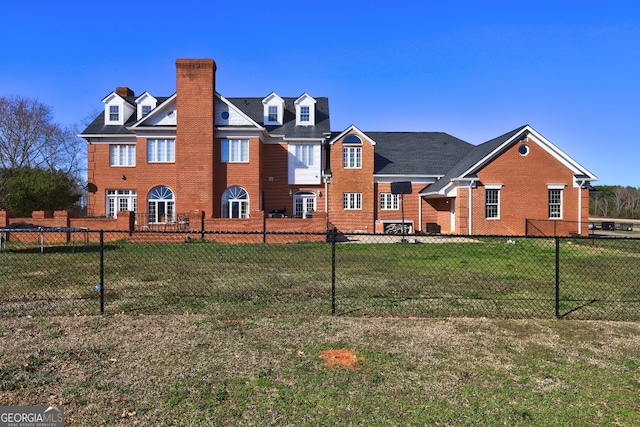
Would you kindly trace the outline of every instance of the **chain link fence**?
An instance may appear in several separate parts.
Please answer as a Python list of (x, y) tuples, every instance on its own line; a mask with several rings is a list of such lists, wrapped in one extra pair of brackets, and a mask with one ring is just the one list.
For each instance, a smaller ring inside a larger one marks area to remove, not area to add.
[(230, 318), (258, 315), (327, 315), (423, 317), (478, 316), (512, 318), (548, 318), (640, 320), (640, 239), (605, 237), (491, 237), (357, 234), (245, 233), (123, 232), (58, 229), (57, 230), (0, 231), (0, 316), (79, 315), (130, 313), (205, 313)]

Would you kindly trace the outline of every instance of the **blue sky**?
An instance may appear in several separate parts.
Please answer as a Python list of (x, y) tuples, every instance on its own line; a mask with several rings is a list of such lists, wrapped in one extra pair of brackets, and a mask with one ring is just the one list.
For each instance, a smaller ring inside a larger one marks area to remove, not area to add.
[(274, 91), (282, 96), (329, 96), (332, 129), (339, 131), (353, 124), (366, 131), (443, 131), (476, 145), (527, 123), (601, 179), (593, 184), (640, 186), (639, 151), (634, 125), (640, 118), (640, 3), (629, 1), (430, 1), (277, 1), (171, 1), (138, 2), (114, 0), (107, 2), (74, 1), (54, 2), (40, 0), (27, 2), (9, 2), (2, 6), (0, 34), (5, 42), (0, 55), (0, 96), (20, 95), (37, 99), (52, 107), (55, 120), (64, 125), (83, 122), (87, 115), (102, 108), (101, 99), (119, 86), (129, 86), (137, 95), (147, 91), (159, 97), (175, 93), (175, 58), (213, 58), (217, 64), (217, 91), (225, 97), (263, 97)]

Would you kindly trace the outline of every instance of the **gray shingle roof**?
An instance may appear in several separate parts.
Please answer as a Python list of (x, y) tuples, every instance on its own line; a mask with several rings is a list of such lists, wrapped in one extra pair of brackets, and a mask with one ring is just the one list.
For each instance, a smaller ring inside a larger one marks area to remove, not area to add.
[(374, 174), (409, 175), (423, 175), (440, 176), (445, 174), (473, 148), (471, 144), (442, 132), (363, 132), (370, 138), (376, 142), (374, 166)]
[[(324, 97), (316, 98), (315, 126), (296, 126), (295, 108), (294, 101), (299, 98), (288, 97), (282, 99), (286, 102), (282, 126), (265, 126), (268, 132), (275, 135), (283, 135), (289, 138), (323, 138), (325, 134), (330, 132), (328, 98)], [(105, 125), (104, 113), (100, 113), (94, 120), (82, 133), (88, 135), (134, 135), (127, 128), (136, 122), (136, 114), (132, 115), (124, 125)], [(262, 98), (225, 98), (259, 125), (264, 126), (264, 114)], [(125, 97), (126, 101), (134, 105), (136, 97)], [(158, 107), (169, 97), (158, 97)]]
[[(135, 134), (126, 128), (132, 125), (137, 121), (137, 116), (134, 112), (123, 125), (105, 125), (105, 116), (103, 112), (100, 112), (94, 120), (87, 127), (82, 133), (84, 135), (131, 135)], [(123, 97), (131, 105), (136, 106), (135, 101), (137, 97), (133, 96)], [(170, 97), (157, 97), (158, 107)]]
[(454, 178), (458, 177), (474, 165), (479, 162), (499, 147), (505, 142), (523, 130), (528, 125), (524, 125), (516, 129), (479, 145), (475, 146), (449, 170), (441, 179), (425, 188), (420, 192), (431, 193), (435, 193), (443, 188)]
[(324, 97), (313, 98), (316, 100), (316, 107), (315, 116), (316, 122), (315, 126), (296, 126), (295, 106), (294, 103), (298, 98), (288, 97), (283, 97), (285, 108), (283, 118), (283, 125), (274, 126), (270, 125), (264, 126), (264, 108), (262, 102), (263, 98), (225, 98), (233, 104), (254, 121), (260, 125), (265, 127), (270, 134), (279, 135), (284, 135), (288, 138), (323, 138), (324, 134), (330, 132), (330, 126), (328, 98)]

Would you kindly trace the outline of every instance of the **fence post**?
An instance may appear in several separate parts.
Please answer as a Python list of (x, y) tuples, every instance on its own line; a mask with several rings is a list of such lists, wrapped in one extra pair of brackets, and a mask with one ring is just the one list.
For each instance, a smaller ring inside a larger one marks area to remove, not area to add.
[(99, 270), (100, 278), (100, 313), (104, 315), (104, 230), (100, 230), (100, 251), (99, 249), (100, 257), (100, 265)]
[(337, 231), (335, 227), (334, 227), (331, 233), (331, 312), (334, 316), (336, 312), (336, 305), (335, 301), (336, 297), (336, 286), (335, 282), (336, 272), (336, 264), (335, 260), (336, 250), (336, 235)]
[(557, 236), (554, 237), (555, 241), (555, 317), (560, 319), (560, 238)]

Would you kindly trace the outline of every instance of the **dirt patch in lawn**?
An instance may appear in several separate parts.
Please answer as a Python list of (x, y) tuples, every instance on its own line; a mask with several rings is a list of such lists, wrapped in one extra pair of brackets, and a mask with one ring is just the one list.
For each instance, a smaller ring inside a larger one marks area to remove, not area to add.
[(357, 350), (341, 349), (329, 349), (319, 353), (319, 357), (325, 360), (325, 366), (332, 368), (336, 366), (354, 370), (360, 369), (359, 363), (365, 358), (358, 355)]

